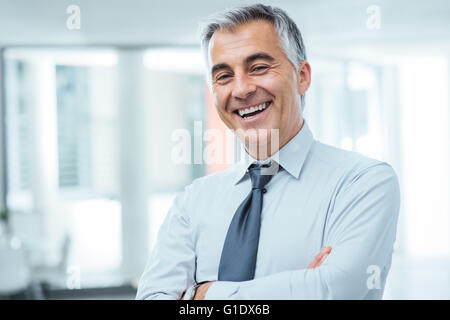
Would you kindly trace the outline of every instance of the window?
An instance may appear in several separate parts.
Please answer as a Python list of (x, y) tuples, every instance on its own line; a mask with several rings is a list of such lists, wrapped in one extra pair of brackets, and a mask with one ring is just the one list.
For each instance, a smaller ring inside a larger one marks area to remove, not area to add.
[[(114, 94), (116, 81), (115, 76), (116, 58), (113, 51), (103, 50), (81, 50), (31, 49), (7, 49), (6, 54), (6, 85), (7, 153), (8, 157), (7, 170), (8, 181), (7, 198), (14, 233), (21, 238), (29, 249), (31, 262), (35, 267), (74, 265), (83, 273), (102, 272), (119, 268), (121, 261), (120, 225), (121, 207), (118, 198), (119, 181), (118, 156), (117, 99)], [(55, 272), (65, 273), (65, 269), (57, 268)], [(85, 273), (85, 280), (90, 277)]]

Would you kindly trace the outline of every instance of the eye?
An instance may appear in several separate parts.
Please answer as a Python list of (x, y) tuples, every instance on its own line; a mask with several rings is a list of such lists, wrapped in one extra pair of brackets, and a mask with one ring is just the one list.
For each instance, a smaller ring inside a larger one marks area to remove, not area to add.
[(252, 70), (252, 72), (258, 72), (266, 70), (268, 68), (267, 66), (259, 65), (260, 66), (255, 66)]
[(218, 77), (217, 80), (223, 80), (229, 77), (229, 75), (222, 75)]
[(215, 81), (224, 81), (231, 77), (231, 75), (229, 74), (222, 74), (217, 76)]

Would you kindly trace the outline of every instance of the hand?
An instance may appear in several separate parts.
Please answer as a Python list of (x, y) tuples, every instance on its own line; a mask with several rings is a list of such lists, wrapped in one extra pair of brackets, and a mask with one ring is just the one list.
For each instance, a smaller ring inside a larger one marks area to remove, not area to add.
[(332, 249), (330, 246), (326, 246), (321, 249), (321, 251), (316, 256), (307, 268), (308, 269), (313, 269), (319, 267), (325, 259), (330, 253)]
[(195, 294), (193, 298), (193, 300), (204, 300), (204, 299), (209, 288), (213, 283), (215, 281), (211, 281), (202, 284), (196, 288)]
[[(319, 267), (325, 259), (330, 253), (332, 249), (330, 246), (326, 246), (321, 249), (321, 251), (316, 256), (307, 268), (308, 269), (313, 269)], [(193, 300), (204, 300), (204, 299), (209, 288), (211, 286), (214, 281), (212, 281), (204, 283), (197, 287)], [(181, 296), (180, 300), (183, 300), (185, 292)]]

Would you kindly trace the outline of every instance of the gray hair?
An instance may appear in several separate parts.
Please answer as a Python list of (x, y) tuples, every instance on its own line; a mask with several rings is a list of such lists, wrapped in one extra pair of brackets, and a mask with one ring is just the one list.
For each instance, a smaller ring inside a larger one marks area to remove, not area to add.
[[(216, 31), (221, 29), (230, 30), (237, 26), (256, 20), (264, 20), (273, 24), (279, 36), (281, 46), (287, 57), (297, 71), (301, 63), (306, 60), (306, 51), (300, 31), (294, 21), (289, 17), (285, 11), (279, 8), (268, 6), (261, 4), (254, 4), (254, 5), (239, 7), (217, 13), (205, 19), (200, 25), (201, 45), (203, 53), (205, 57), (208, 68), (207, 75), (208, 84), (211, 88), (211, 76), (209, 70), (209, 54), (208, 49), (211, 38)], [(304, 108), (305, 100), (304, 94), (301, 97), (302, 109)]]

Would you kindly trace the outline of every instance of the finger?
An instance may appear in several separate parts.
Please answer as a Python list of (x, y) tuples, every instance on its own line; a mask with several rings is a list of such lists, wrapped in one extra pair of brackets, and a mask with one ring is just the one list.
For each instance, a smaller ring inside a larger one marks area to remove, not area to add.
[(320, 257), (321, 253), (319, 253), (308, 266), (307, 269), (311, 269), (315, 268), (315, 267), (317, 263), (320, 259)]
[(316, 266), (317, 267), (321, 265), (326, 258), (327, 258), (331, 251), (331, 247), (327, 247), (325, 250), (318, 263)]
[(322, 250), (320, 250), (322, 251), (318, 253), (308, 267), (308, 269), (310, 269), (315, 268), (317, 264), (320, 260), (323, 254), (324, 254)]
[(320, 252), (316, 256), (314, 259), (307, 268), (308, 269), (313, 269), (317, 267), (321, 264), (331, 251), (331, 247), (327, 246), (328, 247), (323, 247)]

